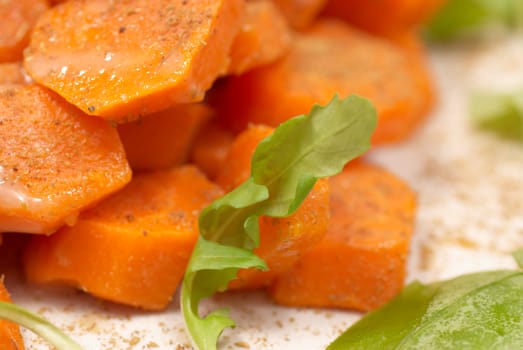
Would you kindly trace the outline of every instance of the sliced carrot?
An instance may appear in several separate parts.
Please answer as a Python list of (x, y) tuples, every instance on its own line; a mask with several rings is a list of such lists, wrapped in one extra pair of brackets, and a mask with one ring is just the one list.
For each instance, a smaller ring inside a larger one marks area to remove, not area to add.
[(155, 170), (180, 165), (187, 160), (191, 144), (195, 135), (204, 122), (212, 116), (212, 109), (201, 103), (179, 105), (132, 122), (119, 125), (118, 130), (121, 139), (131, 168), (135, 170)]
[(280, 9), (286, 17), (290, 24), (296, 29), (304, 29), (310, 25), (316, 18), (324, 7), (328, 0), (309, 0), (305, 1), (301, 0), (272, 0)]
[(351, 308), (366, 311), (373, 309), (387, 302), (402, 289), (406, 273), (406, 265), (415, 214), (415, 194), (405, 183), (381, 168), (361, 162), (349, 166), (340, 174), (330, 179), (331, 191), (331, 220), (328, 232), (324, 239), (305, 254), (300, 259), (293, 267), (279, 276), (270, 288), (270, 293), (276, 302), (284, 305)]
[(253, 70), (239, 77), (231, 77), (216, 88), (210, 98), (224, 124), (236, 131), (242, 131), (250, 122), (275, 126), (291, 117), (308, 112), (313, 103), (326, 104), (336, 92), (344, 97), (353, 93), (369, 98), (376, 106), (378, 113), (378, 127), (372, 138), (375, 144), (402, 140), (414, 131), (426, 114), (433, 101), (433, 92), (428, 68), (420, 52), (420, 46), (408, 46), (403, 38), (398, 42), (372, 36), (351, 28), (341, 21), (323, 20), (318, 22), (308, 31), (296, 35), (290, 52), (285, 58), (265, 67)]
[(131, 175), (117, 131), (103, 120), (86, 115), (54, 93), (37, 85), (21, 85), (0, 90), (0, 138), (2, 142), (0, 149), (0, 231), (10, 231), (34, 233), (51, 233), (65, 223), (73, 222), (79, 211), (89, 206), (122, 187), (130, 180)]
[(41, 16), (31, 37), (31, 42), (25, 57), (25, 67), (34, 80), (52, 89), (88, 114), (101, 116), (107, 119), (120, 122), (130, 120), (165, 109), (175, 104), (199, 101), (217, 77), (226, 71), (228, 64), (228, 54), (234, 37), (240, 28), (243, 11), (243, 0), (200, 0), (196, 1), (146, 0), (126, 1), (80, 0), (66, 2), (50, 9)]
[[(0, 320), (0, 349), (5, 350), (21, 350), (25, 349), (23, 339), (18, 325), (14, 323), (3, 320)], [(11, 302), (9, 294), (4, 284), (4, 280), (3, 276), (0, 276), (0, 301), (7, 302)]]
[(260, 235), (260, 245), (254, 252), (265, 260), (270, 270), (264, 272), (254, 269), (240, 270), (237, 278), (228, 286), (232, 289), (258, 288), (268, 286), (277, 276), (291, 267), (307, 252), (325, 236), (329, 223), (329, 195), (330, 191), (329, 182), (325, 179), (320, 179), (315, 185), (298, 210), (289, 217), (279, 218), (261, 217), (259, 221)]
[(35, 283), (54, 283), (76, 286), (95, 296), (116, 302), (151, 310), (163, 309), (168, 305), (182, 277), (198, 235), (197, 221), (200, 210), (223, 192), (218, 187), (210, 182), (193, 165), (174, 169), (136, 175), (129, 185), (94, 208), (84, 212), (74, 226), (61, 229), (49, 237), (37, 236), (30, 242), (24, 253), (23, 261), (27, 279)]
[(230, 147), (234, 140), (234, 136), (232, 132), (220, 126), (215, 119), (212, 119), (198, 132), (192, 145), (190, 160), (206, 174), (209, 179), (214, 179), (220, 171), (222, 167)]
[[(260, 245), (254, 252), (265, 260), (271, 270), (263, 272), (255, 269), (239, 270), (238, 278), (228, 286), (232, 289), (257, 288), (269, 285), (275, 276), (291, 267), (301, 256), (306, 251), (322, 239), (327, 230), (329, 219), (329, 186), (327, 180), (323, 179), (317, 182), (298, 210), (291, 216), (284, 218), (259, 217), (260, 231)], [(272, 132), (272, 128), (261, 126), (253, 126), (238, 136), (230, 149), (221, 171), (218, 175), (216, 181), (227, 191), (235, 187), (248, 178), (250, 174), (250, 162), (255, 149), (259, 142)]]
[(28, 45), (30, 33), (37, 19), (48, 7), (46, 0), (2, 0), (0, 7), (0, 17), (2, 20), (0, 27), (0, 62), (9, 62), (21, 60), (23, 57), (23, 50)]
[(251, 125), (248, 129), (238, 135), (230, 147), (222, 166), (216, 177), (215, 182), (228, 192), (235, 188), (248, 179), (251, 173), (251, 159), (258, 144), (275, 130), (271, 127), (263, 125)]
[(371, 1), (351, 0), (328, 0), (323, 12), (324, 15), (343, 19), (355, 26), (374, 33), (387, 34), (394, 32), (400, 32), (418, 27), (425, 22), (444, 4), (446, 0), (375, 0)]
[(13, 62), (11, 63), (0, 63), (0, 85), (26, 84), (30, 83), (30, 79), (25, 72), (21, 63), (22, 62)]
[(258, 0), (246, 2), (246, 10), (241, 28), (234, 40), (230, 52), (230, 64), (228, 70), (228, 74), (241, 74), (253, 68), (267, 64), (274, 61), (285, 54), (290, 45), (292, 35), (287, 23), (282, 14), (270, 0)]

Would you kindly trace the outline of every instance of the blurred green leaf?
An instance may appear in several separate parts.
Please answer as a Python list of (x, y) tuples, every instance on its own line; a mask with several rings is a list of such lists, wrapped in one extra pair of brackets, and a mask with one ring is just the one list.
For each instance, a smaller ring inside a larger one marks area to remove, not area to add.
[(469, 107), (473, 123), (478, 127), (482, 129), (491, 131), (503, 137), (523, 142), (523, 90), (509, 93), (475, 92), (470, 96)]
[(425, 28), (426, 35), (429, 39), (437, 41), (447, 41), (459, 37), (476, 36), (481, 35), (493, 27), (504, 28), (507, 30), (523, 27), (523, 1), (519, 0), (449, 0), (446, 4), (431, 20)]

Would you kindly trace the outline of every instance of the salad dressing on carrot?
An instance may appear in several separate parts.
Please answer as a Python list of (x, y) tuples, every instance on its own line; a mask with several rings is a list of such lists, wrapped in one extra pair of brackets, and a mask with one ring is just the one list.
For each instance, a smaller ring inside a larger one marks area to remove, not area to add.
[(24, 219), (21, 217), (13, 217), (8, 213), (18, 212), (21, 210), (25, 212), (41, 212), (49, 205), (50, 199), (38, 197), (32, 194), (22, 185), (17, 183), (16, 179), (12, 179), (4, 168), (0, 164), (0, 232), (7, 232), (11, 231), (16, 232), (33, 232), (46, 231), (46, 225), (30, 219)]
[(9, 211), (11, 209), (19, 209), (21, 208), (29, 210), (33, 210), (42, 206), (42, 204), (46, 199), (37, 197), (28, 192), (25, 188), (17, 183), (16, 179), (12, 180), (4, 169), (0, 164), (0, 209)]

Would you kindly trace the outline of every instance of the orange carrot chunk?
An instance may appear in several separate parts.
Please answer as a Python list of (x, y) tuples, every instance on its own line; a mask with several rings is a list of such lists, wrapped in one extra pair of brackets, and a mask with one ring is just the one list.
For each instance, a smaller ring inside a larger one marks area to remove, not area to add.
[(299, 260), (303, 254), (307, 252), (325, 236), (329, 223), (329, 195), (330, 191), (329, 182), (325, 179), (319, 179), (298, 210), (289, 217), (282, 218), (260, 217), (259, 221), (260, 235), (260, 245), (254, 252), (263, 259), (269, 267), (269, 271), (260, 271), (255, 269), (239, 270), (238, 277), (228, 286), (232, 289), (258, 288), (268, 286), (278, 275), (287, 270)]
[(212, 114), (212, 110), (206, 105), (200, 103), (179, 105), (132, 122), (119, 125), (118, 130), (121, 139), (131, 168), (135, 170), (156, 170), (173, 166), (180, 165), (187, 160), (191, 144), (195, 135), (203, 124)]
[(89, 117), (54, 93), (37, 85), (21, 85), (0, 90), (0, 138), (2, 142), (0, 149), (0, 231), (9, 231), (50, 234), (65, 223), (74, 222), (78, 212), (124, 186), (130, 179), (131, 175), (120, 140), (115, 129), (101, 119)]
[(204, 172), (209, 179), (214, 179), (221, 170), (230, 147), (234, 140), (234, 136), (232, 132), (220, 126), (215, 119), (212, 119), (198, 132), (192, 145), (190, 160)]
[(0, 31), (0, 62), (9, 62), (21, 60), (23, 57), (23, 50), (28, 45), (30, 33), (37, 19), (48, 7), (46, 0), (3, 0), (0, 4), (0, 16), (1, 20)]
[(284, 14), (290, 24), (296, 29), (304, 29), (310, 25), (316, 19), (328, 0), (309, 0), (305, 1), (301, 0), (272, 0)]
[(291, 40), (291, 32), (285, 19), (281, 13), (270, 0), (258, 0), (246, 2), (246, 10), (241, 28), (233, 42), (230, 53), (230, 62), (228, 74), (241, 74), (253, 68), (267, 64), (279, 58), (288, 50)]
[(234, 37), (240, 28), (243, 11), (243, 0), (200, 0), (196, 1), (146, 0), (126, 1), (81, 0), (65, 2), (46, 11), (40, 18), (31, 37), (30, 45), (25, 57), (25, 67), (34, 80), (52, 89), (88, 114), (100, 116), (118, 122), (127, 121), (165, 109), (175, 104), (199, 101), (217, 77), (226, 71), (228, 64), (228, 54)]
[(418, 27), (425, 22), (444, 4), (446, 0), (374, 0), (370, 1), (352, 0), (328, 0), (323, 12), (324, 15), (331, 16), (343, 19), (355, 26), (374, 33), (382, 34), (386, 34), (394, 32), (401, 32)]
[(328, 232), (323, 240), (300, 258), (296, 265), (279, 276), (269, 290), (275, 301), (280, 304), (295, 306), (335, 307), (356, 309), (366, 311), (376, 308), (391, 299), (402, 289), (406, 272), (406, 264), (415, 213), (415, 195), (407, 185), (397, 178), (379, 167), (359, 162), (349, 166), (340, 174), (330, 179), (331, 193), (331, 219)]
[(236, 131), (241, 131), (250, 123), (266, 124), (274, 126), (294, 116), (308, 112), (313, 103), (327, 104), (335, 93), (345, 96), (356, 94), (369, 98), (376, 106), (378, 113), (378, 127), (372, 138), (375, 144), (402, 140), (413, 132), (425, 115), (433, 100), (433, 93), (428, 71), (418, 47), (407, 46), (402, 38), (401, 43), (372, 36), (351, 28), (343, 22), (332, 20), (323, 20), (318, 22), (307, 32), (296, 34), (290, 52), (285, 58), (270, 65), (253, 70), (239, 77), (231, 77), (225, 82), (217, 87), (210, 98), (224, 124)]
[(222, 193), (218, 187), (210, 182), (193, 166), (185, 166), (171, 170), (135, 175), (129, 185), (97, 206), (84, 212), (74, 226), (62, 228), (50, 237), (36, 236), (29, 244), (24, 253), (23, 261), (27, 279), (31, 282), (62, 284), (75, 286), (97, 297), (149, 310), (160, 310), (168, 305), (182, 277), (198, 235), (197, 223), (199, 211)]
[(251, 160), (257, 146), (262, 140), (272, 134), (274, 128), (264, 125), (251, 125), (248, 129), (238, 135), (230, 147), (226, 157), (222, 166), (216, 177), (215, 182), (223, 188), (227, 192), (231, 191), (250, 177), (251, 171)]
[[(21, 350), (25, 349), (23, 339), (18, 325), (14, 323), (4, 320), (0, 320), (0, 349), (5, 350)], [(7, 302), (11, 302), (11, 300), (8, 292), (4, 285), (3, 276), (0, 276), (0, 301)]]
[[(329, 218), (329, 186), (327, 180), (323, 179), (317, 182), (298, 210), (291, 216), (284, 218), (259, 217), (260, 231), (260, 245), (254, 252), (265, 260), (271, 270), (262, 272), (255, 269), (239, 270), (238, 278), (229, 285), (231, 289), (257, 288), (269, 285), (275, 276), (291, 267), (301, 256), (306, 251), (322, 239), (327, 230)], [(250, 172), (250, 162), (255, 149), (259, 142), (267, 136), (272, 133), (273, 129), (265, 126), (253, 126), (240, 134), (232, 145), (221, 171), (218, 175), (216, 180), (227, 192), (249, 178)]]
[(0, 85), (6, 85), (27, 84), (30, 82), (30, 78), (26, 74), (21, 62), (13, 62), (11, 63), (0, 63)]

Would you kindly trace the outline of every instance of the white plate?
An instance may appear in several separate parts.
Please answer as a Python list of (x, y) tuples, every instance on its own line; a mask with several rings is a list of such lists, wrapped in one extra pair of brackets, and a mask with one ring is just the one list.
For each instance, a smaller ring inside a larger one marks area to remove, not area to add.
[[(499, 88), (523, 86), (523, 39), (508, 38), (485, 45), (431, 49), (431, 60), (439, 92), (439, 102), (431, 117), (412, 139), (399, 146), (383, 148), (372, 153), (370, 157), (410, 183), (419, 193), (419, 210), (415, 240), (412, 247), (409, 278), (430, 281), (478, 270), (515, 267), (509, 253), (523, 245), (523, 145), (501, 140), (472, 128), (467, 118), (466, 93), (472, 86), (495, 86)], [(16, 302), (50, 319), (88, 349), (190, 349), (189, 342), (176, 302), (163, 313), (146, 313), (100, 301), (73, 290), (39, 288), (24, 285), (19, 275), (11, 274), (6, 281)], [(360, 317), (358, 313), (346, 311), (285, 308), (273, 305), (261, 292), (222, 295), (207, 303), (208, 307), (229, 305), (239, 326), (233, 331), (226, 331), (220, 343), (220, 349), (322, 349), (346, 328)], [(29, 349), (42, 350), (51, 348), (28, 332), (24, 332)]]

